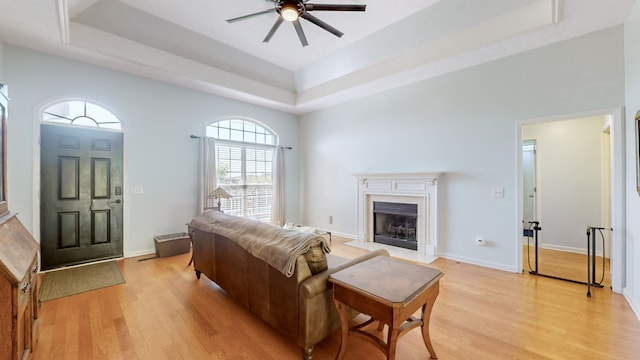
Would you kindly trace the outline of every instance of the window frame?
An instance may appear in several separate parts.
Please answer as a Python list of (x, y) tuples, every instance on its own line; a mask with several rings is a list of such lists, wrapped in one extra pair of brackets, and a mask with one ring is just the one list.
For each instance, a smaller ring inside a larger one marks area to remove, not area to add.
[[(47, 124), (78, 127), (93, 128), (110, 131), (122, 131), (122, 123), (119, 117), (107, 108), (98, 103), (84, 99), (63, 99), (49, 104), (41, 111), (41, 122)], [(57, 106), (73, 103), (81, 103), (83, 108), (82, 115), (72, 116), (54, 112)], [(101, 115), (100, 112), (105, 112), (111, 119), (101, 118), (95, 115)], [(88, 113), (88, 108), (93, 108), (91, 114)], [(93, 123), (87, 123), (86, 120), (89, 120)], [(98, 112), (93, 113), (97, 108)]]
[[(236, 118), (226, 118), (207, 124), (207, 136), (210, 136), (208, 128), (221, 129), (214, 125), (223, 121), (239, 120), (243, 122), (243, 139), (247, 138), (244, 133), (251, 132), (244, 130), (247, 123), (260, 128), (273, 139), (273, 144), (233, 140), (212, 136), (215, 140), (215, 161), (216, 181), (217, 185), (235, 197), (221, 201), (221, 211), (234, 215), (252, 218), (264, 222), (269, 222), (273, 203), (273, 158), (277, 149), (278, 135), (269, 128), (261, 123), (252, 119)], [(220, 180), (220, 146), (232, 148), (239, 148), (241, 165), (240, 174), (241, 184), (230, 184)], [(264, 161), (270, 165), (265, 168), (265, 174), (269, 174), (270, 182), (253, 184), (247, 183), (248, 176), (247, 167), (248, 162), (247, 151), (252, 150), (271, 152), (270, 156), (265, 156)], [(260, 203), (264, 197), (264, 202), (262, 206), (249, 204), (253, 199)], [(236, 208), (238, 197), (240, 202), (240, 207)], [(259, 211), (265, 207), (266, 211)], [(221, 133), (216, 131), (217, 136)]]

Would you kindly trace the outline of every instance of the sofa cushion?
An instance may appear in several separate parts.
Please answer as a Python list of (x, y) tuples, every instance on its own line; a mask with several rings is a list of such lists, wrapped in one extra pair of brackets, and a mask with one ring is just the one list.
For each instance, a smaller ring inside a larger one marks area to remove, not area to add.
[(321, 246), (313, 246), (304, 254), (305, 260), (306, 260), (312, 274), (316, 274), (326, 270), (328, 267), (327, 258)]

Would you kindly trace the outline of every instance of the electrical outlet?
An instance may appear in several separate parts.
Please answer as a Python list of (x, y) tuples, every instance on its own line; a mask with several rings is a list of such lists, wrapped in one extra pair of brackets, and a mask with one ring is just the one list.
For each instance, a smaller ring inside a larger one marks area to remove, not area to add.
[(333, 216), (331, 215), (329, 215), (328, 219), (328, 223), (331, 224), (333, 224)]
[(487, 244), (487, 243), (486, 239), (482, 238), (476, 238), (474, 242), (475, 242), (476, 245), (481, 246), (486, 246)]

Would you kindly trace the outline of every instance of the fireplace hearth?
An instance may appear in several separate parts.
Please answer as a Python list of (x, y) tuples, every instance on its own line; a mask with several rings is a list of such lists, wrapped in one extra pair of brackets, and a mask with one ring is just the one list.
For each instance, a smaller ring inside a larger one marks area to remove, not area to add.
[(411, 204), (375, 201), (373, 204), (373, 212), (374, 242), (403, 248), (413, 250), (418, 250), (417, 235), (417, 228), (418, 208), (417, 204)]

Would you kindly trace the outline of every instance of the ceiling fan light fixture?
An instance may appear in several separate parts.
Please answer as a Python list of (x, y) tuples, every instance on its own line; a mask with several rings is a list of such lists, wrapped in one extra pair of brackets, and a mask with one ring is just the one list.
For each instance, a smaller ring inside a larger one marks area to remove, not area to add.
[(262, 42), (268, 43), (284, 21), (290, 22), (294, 28), (303, 47), (308, 46), (308, 42), (302, 27), (301, 18), (329, 32), (338, 37), (342, 37), (344, 33), (309, 13), (312, 11), (357, 11), (364, 12), (367, 5), (337, 4), (319, 4), (309, 3), (310, 0), (264, 0), (274, 2), (274, 7), (270, 9), (226, 20), (227, 22), (232, 23), (275, 12), (278, 16), (275, 22)]
[(296, 5), (291, 4), (287, 4), (282, 6), (282, 8), (280, 13), (283, 19), (290, 22), (293, 22), (297, 20), (299, 16), (299, 13)]

